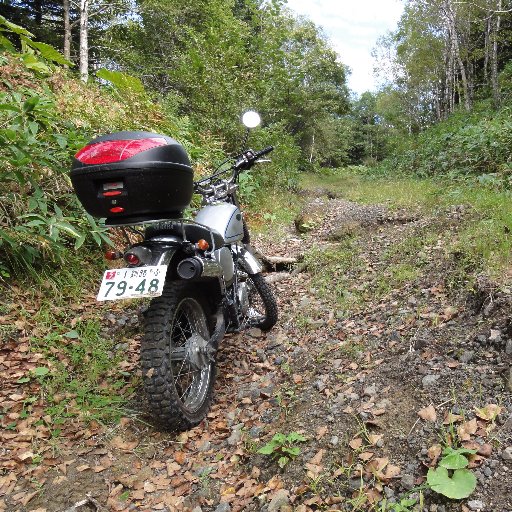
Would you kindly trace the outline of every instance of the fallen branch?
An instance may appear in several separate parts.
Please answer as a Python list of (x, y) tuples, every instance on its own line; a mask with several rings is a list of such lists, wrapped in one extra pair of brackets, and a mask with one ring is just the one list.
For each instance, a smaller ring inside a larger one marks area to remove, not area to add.
[(274, 283), (289, 279), (293, 275), (290, 273), (286, 272), (282, 272), (280, 273), (272, 273), (265, 276), (265, 278), (266, 282), (271, 284)]
[(263, 261), (268, 263), (272, 265), (281, 264), (294, 264), (298, 262), (297, 258), (293, 257), (268, 256), (266, 256), (262, 255), (262, 257)]

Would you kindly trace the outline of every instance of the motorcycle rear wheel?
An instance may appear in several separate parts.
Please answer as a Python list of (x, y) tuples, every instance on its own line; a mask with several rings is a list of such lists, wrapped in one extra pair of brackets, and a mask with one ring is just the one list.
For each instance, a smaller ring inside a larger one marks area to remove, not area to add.
[(145, 333), (141, 345), (141, 364), (145, 388), (152, 416), (156, 422), (166, 430), (187, 430), (200, 423), (207, 415), (212, 398), (216, 371), (214, 351), (209, 350), (210, 331), (203, 301), (195, 287), (191, 283), (177, 282), (170, 282), (165, 285), (162, 296), (152, 300), (145, 319)]

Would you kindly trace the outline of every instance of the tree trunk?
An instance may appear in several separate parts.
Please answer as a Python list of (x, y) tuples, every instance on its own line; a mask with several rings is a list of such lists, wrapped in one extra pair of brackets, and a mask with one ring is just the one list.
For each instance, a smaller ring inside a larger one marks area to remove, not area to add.
[[(495, 29), (493, 35), (492, 63), (491, 78), (494, 106), (498, 108), (500, 101), (500, 94), (498, 80), (498, 37), (500, 29), (501, 19), (501, 15), (497, 14)], [(497, 8), (498, 12), (502, 10), (502, 0), (498, 0)]]
[(82, 81), (87, 82), (88, 78), (88, 67), (89, 63), (88, 54), (88, 26), (89, 4), (89, 0), (80, 0), (80, 34), (79, 65), (80, 77)]
[(64, 40), (63, 49), (64, 57), (69, 61), (71, 57), (71, 36), (70, 13), (70, 0), (63, 0), (63, 11), (64, 33)]
[(450, 45), (453, 58), (455, 62), (457, 62), (459, 68), (462, 84), (464, 99), (464, 104), (467, 111), (471, 111), (471, 100), (470, 98), (468, 81), (465, 66), (461, 56), (458, 36), (456, 28), (456, 19), (451, 0), (445, 0), (445, 11), (446, 17), (445, 21), (450, 39)]
[(486, 21), (485, 37), (484, 42), (484, 80), (487, 87), (489, 84), (489, 77), (488, 73), (489, 63), (490, 43), (491, 21), (491, 17), (489, 16)]

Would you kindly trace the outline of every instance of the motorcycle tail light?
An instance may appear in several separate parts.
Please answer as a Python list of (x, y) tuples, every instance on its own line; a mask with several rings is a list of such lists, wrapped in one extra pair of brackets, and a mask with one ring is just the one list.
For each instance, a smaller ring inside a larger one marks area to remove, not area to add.
[(93, 165), (98, 164), (104, 164), (118, 162), (132, 157), (144, 151), (160, 146), (167, 145), (167, 141), (161, 137), (152, 137), (150, 138), (131, 140), (110, 140), (87, 145), (75, 154), (75, 158), (85, 164)]
[(125, 261), (129, 264), (135, 266), (140, 264), (140, 259), (136, 254), (130, 253), (126, 253), (124, 256)]

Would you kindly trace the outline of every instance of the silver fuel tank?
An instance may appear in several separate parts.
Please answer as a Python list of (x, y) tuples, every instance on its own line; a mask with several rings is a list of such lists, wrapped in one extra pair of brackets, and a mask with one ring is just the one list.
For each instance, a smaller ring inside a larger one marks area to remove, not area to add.
[(226, 203), (219, 203), (203, 207), (198, 213), (195, 219), (198, 223), (202, 224), (218, 232), (223, 238), (225, 245), (240, 241), (243, 237), (243, 224), (241, 211), (234, 205)]

